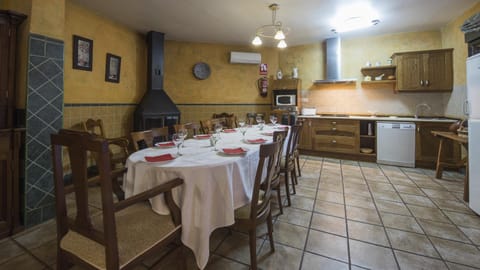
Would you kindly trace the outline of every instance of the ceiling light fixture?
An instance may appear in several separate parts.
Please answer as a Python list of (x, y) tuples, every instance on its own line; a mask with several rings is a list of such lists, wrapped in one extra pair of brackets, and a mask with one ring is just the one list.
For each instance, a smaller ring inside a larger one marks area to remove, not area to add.
[(285, 41), (285, 37), (289, 31), (289, 27), (284, 27), (280, 21), (276, 21), (276, 12), (279, 8), (278, 4), (272, 3), (274, 4), (269, 5), (269, 8), (272, 12), (272, 23), (270, 24), (261, 26), (257, 28), (255, 37), (252, 41), (252, 44), (256, 46), (262, 45), (262, 41), (261, 37), (274, 39), (279, 41), (277, 45), (278, 48), (286, 48), (287, 46)]
[(377, 13), (370, 5), (363, 3), (358, 3), (354, 4), (349, 4), (348, 6), (344, 6), (339, 9), (335, 17), (332, 22), (333, 27), (332, 32), (339, 33), (351, 31), (366, 28), (371, 26), (376, 25), (380, 22)]

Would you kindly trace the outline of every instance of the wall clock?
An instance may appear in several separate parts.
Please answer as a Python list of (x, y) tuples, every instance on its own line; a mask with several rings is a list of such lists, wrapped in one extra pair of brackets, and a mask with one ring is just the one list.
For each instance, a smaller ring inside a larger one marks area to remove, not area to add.
[(203, 62), (198, 62), (200, 63), (196, 63), (193, 68), (193, 74), (197, 79), (202, 80), (206, 79), (209, 77), (211, 72), (210, 68), (208, 64)]

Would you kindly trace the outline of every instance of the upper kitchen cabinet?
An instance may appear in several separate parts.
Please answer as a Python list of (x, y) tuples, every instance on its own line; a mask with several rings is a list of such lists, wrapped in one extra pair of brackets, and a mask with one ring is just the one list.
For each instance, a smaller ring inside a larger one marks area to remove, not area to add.
[(453, 49), (442, 49), (438, 50), (407, 52), (395, 53), (391, 56), (397, 68), (397, 91), (416, 91), (423, 92), (446, 91), (452, 91), (453, 87), (453, 62), (452, 55)]

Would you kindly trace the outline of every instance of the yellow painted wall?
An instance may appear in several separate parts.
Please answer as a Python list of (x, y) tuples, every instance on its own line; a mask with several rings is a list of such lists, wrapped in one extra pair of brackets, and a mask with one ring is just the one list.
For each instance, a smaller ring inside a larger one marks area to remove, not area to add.
[[(175, 103), (213, 104), (217, 103), (270, 103), (270, 96), (266, 97), (260, 97), (256, 82), (260, 78), (258, 65), (246, 64), (229, 64), (230, 51), (253, 52), (261, 53), (262, 62), (268, 64), (269, 75), (275, 74), (278, 66), (278, 49), (266, 48), (255, 49), (247, 46), (233, 46), (218, 44), (207, 44), (171, 41), (167, 41), (165, 48), (165, 80), (164, 87), (169, 96), (173, 99)], [(192, 71), (194, 64), (199, 62), (205, 62), (210, 65), (211, 73), (210, 77), (204, 80), (199, 80), (194, 77)]]
[(455, 48), (454, 53), (454, 81), (456, 85), (464, 85), (466, 76), (466, 67), (465, 62), (468, 54), (467, 45), (464, 40), (464, 33), (459, 29), (464, 22), (464, 21), (476, 13), (480, 12), (480, 3), (478, 3), (465, 13), (448, 24), (442, 29), (442, 42), (444, 47), (450, 47)]
[[(138, 102), (141, 97), (141, 93), (146, 86), (146, 47), (145, 36), (90, 11), (67, 0), (65, 15), (65, 30), (64, 37), (65, 43), (64, 84), (65, 92), (64, 103), (129, 103)], [(72, 46), (74, 34), (93, 40), (93, 71), (85, 71), (72, 68)], [(121, 57), (121, 64), (120, 83), (105, 82), (106, 53), (110, 53)]]
[(66, 0), (30, 0), (32, 3), (32, 7), (30, 27), (30, 32), (33, 33), (42, 35), (61, 40), (63, 40), (64, 36), (65, 7)]

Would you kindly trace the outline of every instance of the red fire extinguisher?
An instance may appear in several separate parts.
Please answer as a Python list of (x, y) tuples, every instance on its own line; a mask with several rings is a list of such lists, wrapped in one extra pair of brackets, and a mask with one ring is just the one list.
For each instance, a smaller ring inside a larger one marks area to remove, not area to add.
[(262, 97), (266, 97), (268, 92), (268, 78), (266, 77), (262, 77), (257, 80), (257, 84), (260, 94)]

